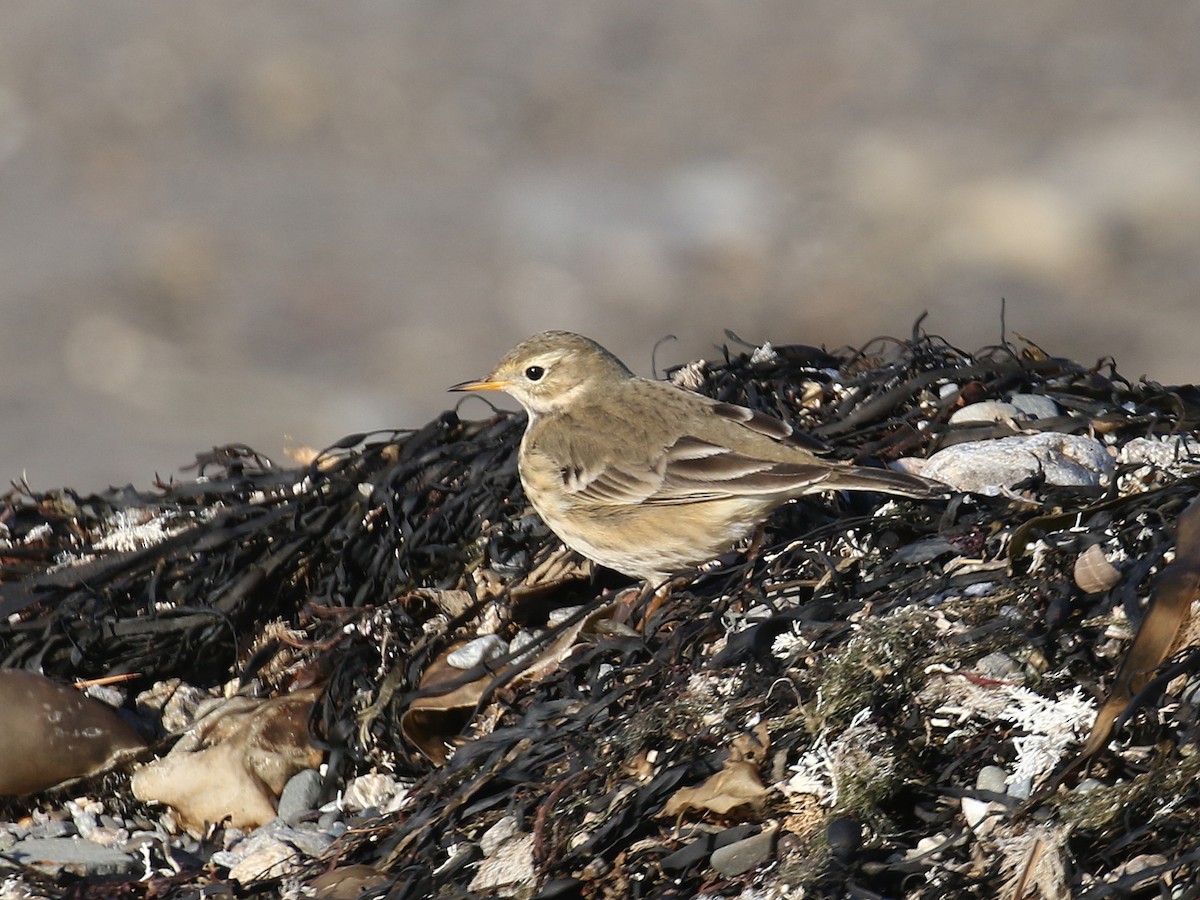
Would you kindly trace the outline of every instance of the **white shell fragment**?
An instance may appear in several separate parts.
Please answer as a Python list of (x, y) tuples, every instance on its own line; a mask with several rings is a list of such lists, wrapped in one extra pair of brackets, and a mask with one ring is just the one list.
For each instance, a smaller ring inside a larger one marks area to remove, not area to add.
[(1159, 439), (1137, 437), (1130, 440), (1121, 447), (1117, 459), (1120, 465), (1133, 467), (1121, 480), (1121, 487), (1125, 488), (1127, 482), (1148, 486), (1162, 479), (1164, 475), (1171, 477), (1183, 477), (1193, 473), (1200, 467), (1200, 441), (1190, 435), (1178, 435)]
[(470, 669), (479, 664), (499, 658), (508, 652), (508, 643), (496, 635), (485, 635), (472, 640), (448, 654), (446, 658), (446, 663), (455, 668), (465, 670)]
[(1108, 561), (1100, 545), (1092, 545), (1077, 557), (1074, 565), (1073, 576), (1077, 586), (1087, 593), (1102, 593), (1114, 587), (1121, 579), (1121, 572)]
[(962, 443), (944, 449), (931, 456), (921, 474), (942, 482), (958, 490), (987, 495), (997, 495), (1033, 476), (1041, 476), (1048, 484), (1062, 486), (1104, 486), (1111, 481), (1115, 464), (1102, 443), (1084, 436), (1055, 433), (1041, 433)]

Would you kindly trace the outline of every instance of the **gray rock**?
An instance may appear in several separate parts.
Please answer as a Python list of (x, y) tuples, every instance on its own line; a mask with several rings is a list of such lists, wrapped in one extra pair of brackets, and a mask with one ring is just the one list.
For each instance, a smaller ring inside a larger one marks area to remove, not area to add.
[(28, 838), (16, 843), (7, 853), (8, 859), (22, 866), (28, 866), (52, 873), (66, 870), (78, 875), (103, 875), (133, 872), (139, 867), (139, 861), (131, 855), (78, 838)]
[(75, 825), (72, 821), (60, 819), (51, 819), (31, 827), (29, 834), (32, 839), (50, 839), (70, 836), (78, 833)]
[(708, 863), (713, 870), (726, 877), (732, 877), (755, 869), (770, 859), (773, 852), (775, 833), (773, 828), (714, 850)]
[(1045, 418), (1050, 418), (1060, 415), (1059, 406), (1047, 396), (1034, 394), (1014, 394), (1010, 399), (1009, 403), (1015, 408), (1022, 418), (1036, 419)]
[(277, 808), (277, 816), (286, 822), (293, 824), (302, 815), (316, 808), (320, 798), (324, 783), (320, 772), (314, 769), (306, 769), (299, 772), (288, 781), (280, 796)]
[(318, 857), (325, 853), (334, 840), (334, 836), (316, 828), (315, 825), (304, 825), (280, 835), (281, 839), (286, 841), (310, 857)]
[(1033, 476), (1040, 476), (1049, 484), (1063, 486), (1103, 486), (1111, 480), (1115, 463), (1103, 444), (1085, 436), (1054, 433), (1032, 435), (1019, 435), (992, 440), (968, 442), (946, 448), (933, 455), (922, 470), (923, 476), (943, 482), (958, 490), (988, 495), (996, 495)]
[(348, 825), (344, 822), (340, 821), (336, 821), (331, 824), (320, 829), (334, 839), (342, 837), (349, 829)]

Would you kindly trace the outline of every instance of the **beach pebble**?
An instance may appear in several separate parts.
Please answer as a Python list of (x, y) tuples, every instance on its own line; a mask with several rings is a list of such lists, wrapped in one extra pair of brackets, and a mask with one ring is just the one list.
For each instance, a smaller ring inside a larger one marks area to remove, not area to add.
[(833, 856), (844, 863), (850, 863), (855, 857), (862, 845), (862, 826), (854, 820), (844, 816), (833, 819), (829, 824), (827, 831), (827, 838), (830, 851)]
[(991, 400), (984, 400), (966, 405), (953, 413), (948, 420), (951, 425), (988, 424), (1011, 421), (1016, 422), (1057, 416), (1060, 412), (1056, 403), (1045, 396), (1029, 394), (1014, 394), (1009, 401)]
[[(74, 688), (29, 671), (14, 669), (0, 669), (0, 709), (4, 710), (5, 726), (0, 732), (0, 795), (20, 795), (44, 789), (71, 778), (99, 771), (144, 746), (141, 736), (111, 707), (83, 695)], [(42, 835), (49, 838), (60, 836), (60, 832)]]
[[(962, 813), (969, 827), (978, 832), (986, 832), (991, 830), (997, 819), (997, 814), (1005, 808), (999, 803), (979, 798), (963, 797), (961, 801)], [(1007, 775), (1003, 768), (993, 765), (982, 767), (976, 778), (976, 788), (981, 791), (986, 791), (997, 794), (1006, 793)]]
[(986, 495), (998, 495), (1029, 478), (1039, 476), (1050, 485), (1092, 487), (1103, 486), (1110, 481), (1114, 468), (1114, 461), (1101, 443), (1088, 437), (1056, 433), (1042, 433), (963, 443), (948, 447), (931, 456), (922, 472), (925, 477), (940, 481), (958, 490)]
[(285, 786), (280, 796), (277, 809), (277, 816), (287, 822), (292, 823), (305, 813), (314, 809), (319, 801), (323, 787), (323, 780), (320, 772), (315, 769), (304, 769), (291, 777)]
[(721, 847), (713, 851), (709, 861), (710, 867), (719, 874), (726, 877), (733, 877), (757, 868), (771, 858), (773, 852), (775, 833), (775, 829), (768, 829), (754, 835)]
[(1016, 410), (1021, 418), (1031, 419), (1050, 418), (1060, 415), (1060, 410), (1057, 404), (1047, 396), (1036, 394), (1013, 394), (1009, 402)]
[(983, 400), (963, 407), (955, 411), (949, 418), (949, 424), (954, 425), (980, 424), (1002, 422), (1016, 419), (1020, 413), (1013, 404), (995, 400)]
[(7, 852), (8, 857), (15, 863), (51, 873), (66, 871), (79, 875), (94, 876), (133, 872), (138, 866), (138, 860), (129, 854), (75, 837), (59, 837), (55, 838), (28, 838), (14, 844)]

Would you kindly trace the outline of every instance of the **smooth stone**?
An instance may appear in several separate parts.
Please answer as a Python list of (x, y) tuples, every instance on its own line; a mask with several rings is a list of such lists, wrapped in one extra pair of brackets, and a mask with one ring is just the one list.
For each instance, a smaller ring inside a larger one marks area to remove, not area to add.
[[(1024, 679), (1024, 671), (1019, 663), (1010, 656), (1002, 652), (995, 651), (982, 657), (975, 663), (973, 670), (978, 674), (984, 677), (999, 681), (1008, 681), (1020, 684)], [(999, 768), (995, 766), (989, 766), (984, 769)]]
[(72, 821), (56, 819), (52, 819), (43, 823), (36, 825), (30, 829), (29, 836), (34, 839), (49, 839), (69, 836), (77, 834), (78, 830)]
[(69, 779), (102, 770), (124, 755), (142, 748), (144, 743), (139, 734), (112, 708), (82, 695), (78, 690), (29, 671), (14, 669), (0, 669), (0, 709), (4, 709), (5, 727), (0, 733), (0, 795), (18, 795), (42, 790)]
[(1015, 779), (1008, 787), (1008, 795), (1020, 800), (1027, 800), (1032, 794), (1033, 783), (1032, 776), (1026, 776)]
[(1019, 417), (1019, 410), (1012, 404), (995, 400), (983, 400), (963, 407), (954, 412), (948, 419), (950, 425), (987, 424), (1014, 420)]
[(862, 842), (862, 826), (851, 818), (839, 817), (830, 822), (827, 831), (827, 839), (831, 854), (842, 863), (849, 864), (861, 848)]
[(976, 788), (998, 794), (1005, 794), (1007, 789), (1007, 773), (1004, 768), (994, 765), (988, 765), (980, 769), (976, 781)]
[(305, 769), (292, 776), (288, 781), (280, 796), (277, 808), (277, 816), (287, 822), (292, 823), (301, 816), (315, 808), (321, 797), (324, 781), (319, 771), (315, 769)]
[(1050, 418), (1060, 415), (1059, 405), (1047, 396), (1035, 394), (1013, 394), (1009, 401), (1022, 417), (1031, 419)]
[(990, 802), (970, 797), (962, 797), (960, 803), (963, 818), (971, 829), (975, 829), (986, 819), (994, 804)]
[(755, 869), (771, 858), (774, 846), (775, 830), (771, 829), (714, 850), (709, 861), (710, 867), (718, 873), (726, 877), (732, 877)]
[(1019, 435), (991, 440), (966, 442), (948, 447), (931, 456), (922, 472), (925, 477), (940, 481), (958, 490), (986, 495), (997, 495), (1034, 476), (1040, 476), (1050, 485), (1096, 487), (1107, 484), (1113, 476), (1114, 461), (1102, 443), (1087, 437), (1050, 432), (1031, 435)]
[(131, 872), (138, 868), (140, 861), (128, 854), (78, 838), (28, 838), (17, 843), (7, 851), (9, 859), (20, 865), (55, 871), (66, 869), (79, 874), (90, 875), (117, 874)]
[[(982, 823), (995, 821), (995, 814), (1003, 809), (1002, 805), (996, 802), (972, 797), (963, 797), (961, 801), (961, 809), (967, 825), (976, 831)], [(977, 790), (1004, 795), (1007, 789), (1007, 773), (1002, 767), (991, 765), (982, 767), (976, 777), (976, 786)]]

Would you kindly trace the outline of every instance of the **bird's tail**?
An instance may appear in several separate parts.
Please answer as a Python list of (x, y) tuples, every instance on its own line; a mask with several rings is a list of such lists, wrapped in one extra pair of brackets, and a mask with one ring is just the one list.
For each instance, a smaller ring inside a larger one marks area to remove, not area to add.
[(915, 498), (928, 498), (945, 496), (952, 491), (948, 486), (940, 482), (918, 476), (887, 469), (877, 469), (861, 467), (853, 467), (836, 473), (835, 477), (831, 478), (826, 485), (829, 490), (844, 490), (873, 491)]

